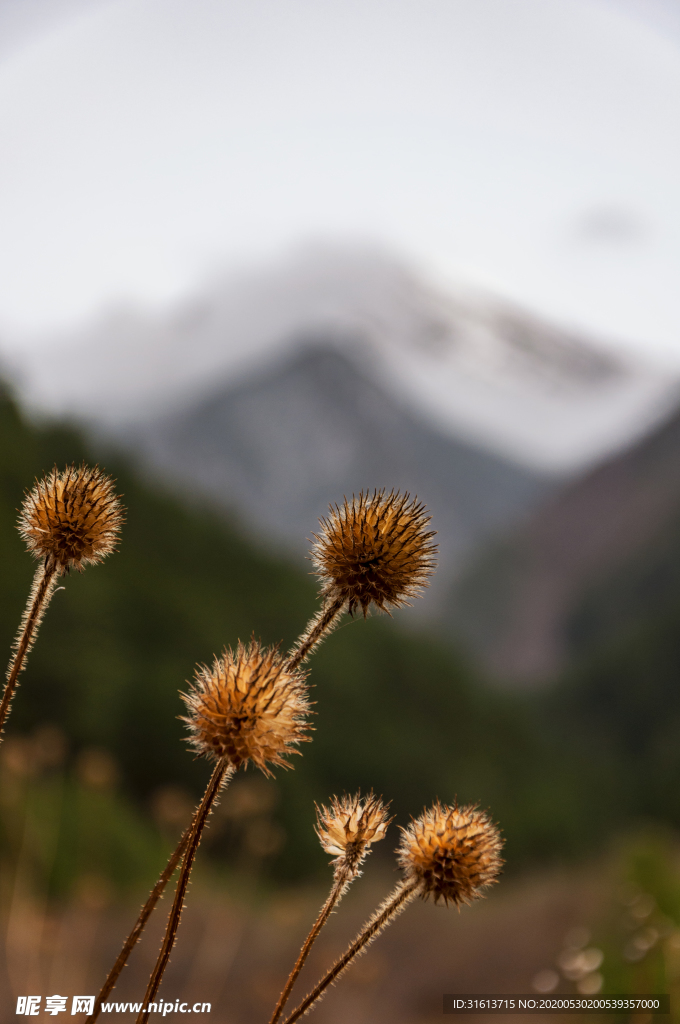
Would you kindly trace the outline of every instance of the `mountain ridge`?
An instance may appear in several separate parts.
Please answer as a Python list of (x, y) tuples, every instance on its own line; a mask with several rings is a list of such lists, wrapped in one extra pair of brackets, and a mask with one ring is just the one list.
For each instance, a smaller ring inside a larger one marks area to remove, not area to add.
[(175, 308), (155, 313), (121, 309), (73, 334), (33, 351), (16, 348), (12, 357), (23, 397), (38, 409), (114, 425), (170, 410), (207, 393), (218, 378), (233, 383), (286, 352), (301, 336), (331, 338), (346, 346), (349, 357), (372, 361), (376, 377), (397, 399), (441, 433), (480, 445), (539, 471), (571, 472), (583, 469), (650, 428), (680, 396), (678, 381), (672, 373), (648, 367), (610, 346), (594, 343), (583, 332), (554, 324), (492, 296), (460, 288), (440, 289), (388, 254), (365, 247), (310, 246), (271, 266), (217, 278)]
[(465, 555), (481, 538), (518, 519), (555, 485), (553, 480), (471, 445), (437, 433), (402, 406), (375, 380), (368, 366), (359, 367), (345, 353), (317, 338), (301, 339), (294, 353), (233, 386), (217, 385), (212, 395), (178, 411), (112, 435), (147, 465), (185, 490), (194, 488), (238, 515), (246, 528), (301, 552), (301, 538), (308, 537), (330, 502), (363, 490), (383, 487), (416, 493), (426, 502), (440, 536), (441, 575), (447, 579)]
[[(651, 434), (578, 479), (559, 488), (520, 526), (471, 563), (463, 576), (454, 586), (447, 613), (493, 676), (504, 681), (542, 682), (564, 670), (586, 644), (592, 648), (604, 641), (606, 609), (588, 609), (600, 591), (601, 601), (611, 602), (613, 581), (650, 575), (644, 566), (651, 560), (660, 562), (655, 550), (667, 535), (669, 545), (680, 518), (680, 412), (676, 412)], [(641, 616), (640, 599), (631, 621)], [(593, 623), (599, 618), (602, 624), (597, 629)]]

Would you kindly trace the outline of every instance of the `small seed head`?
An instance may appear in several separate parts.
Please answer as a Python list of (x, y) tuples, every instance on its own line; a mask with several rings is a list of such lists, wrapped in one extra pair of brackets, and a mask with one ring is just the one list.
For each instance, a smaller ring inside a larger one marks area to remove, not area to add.
[(239, 642), (235, 652), (227, 648), (213, 663), (212, 667), (198, 666), (190, 693), (181, 695), (190, 713), (184, 719), (192, 733), (190, 741), (197, 753), (218, 759), (225, 757), (236, 767), (251, 761), (267, 775), (271, 774), (268, 764), (290, 767), (283, 755), (296, 752), (295, 745), (308, 739), (306, 716), (309, 711), (309, 701), (304, 683), (305, 677), (299, 670), (287, 671), (283, 659), (276, 648), (265, 648), (253, 639), (247, 646)]
[(95, 564), (115, 550), (124, 517), (123, 508), (113, 488), (113, 481), (96, 467), (70, 465), (60, 472), (55, 468), (46, 477), (39, 481), (25, 498), (19, 518), (18, 528), (30, 551), (40, 559), (53, 559), (59, 571), (63, 573), (74, 567), (80, 570), (84, 565)]
[(323, 806), (317, 808), (317, 822), (316, 831), (323, 848), (327, 853), (336, 857), (336, 865), (345, 864), (356, 869), (369, 851), (370, 845), (383, 839), (391, 819), (388, 815), (388, 806), (383, 805), (382, 800), (371, 793), (364, 799), (358, 792), (354, 797), (344, 796), (340, 799), (334, 796), (329, 807)]
[(432, 895), (436, 903), (442, 898), (447, 904), (451, 901), (460, 906), (483, 896), (483, 890), (497, 881), (503, 862), (500, 855), (503, 843), (498, 829), (487, 815), (473, 806), (443, 806), (438, 802), (404, 829), (398, 853), (398, 860), (408, 879), (421, 882), (424, 897)]
[(321, 520), (322, 532), (316, 538), (312, 554), (317, 573), (322, 582), (324, 597), (331, 600), (341, 595), (347, 600), (350, 615), (359, 605), (365, 617), (371, 602), (384, 611), (408, 603), (407, 599), (418, 595), (427, 582), (435, 566), (434, 554), (437, 548), (431, 540), (435, 533), (426, 529), (430, 519), (424, 506), (409, 495), (392, 491), (388, 496), (381, 490), (371, 494), (362, 492), (350, 502), (345, 498), (342, 506), (331, 506), (329, 517)]

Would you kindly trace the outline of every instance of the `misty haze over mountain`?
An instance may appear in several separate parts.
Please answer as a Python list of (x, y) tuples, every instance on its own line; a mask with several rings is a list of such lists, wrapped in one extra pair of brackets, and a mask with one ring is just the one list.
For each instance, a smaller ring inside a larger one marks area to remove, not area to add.
[(658, 422), (677, 403), (678, 381), (487, 296), (442, 293), (393, 259), (371, 249), (316, 247), (268, 270), (212, 283), (196, 299), (162, 316), (122, 311), (39, 353), (28, 351), (14, 370), (24, 396), (38, 411), (81, 418), (100, 439), (121, 443), (156, 474), (194, 497), (203, 495), (235, 514), (249, 532), (300, 553), (329, 503), (362, 489), (399, 488), (418, 495), (430, 508), (441, 549), (440, 567), (429, 608), (481, 544), (521, 523), (560, 483), (630, 443)]
[(329, 339), (411, 412), (445, 435), (471, 442), (542, 472), (574, 472), (627, 443), (665, 414), (675, 402), (679, 385), (673, 377), (485, 295), (439, 291), (395, 259), (369, 248), (318, 246), (301, 250), (288, 260), (265, 269), (216, 280), (199, 295), (162, 316), (122, 310), (43, 350), (25, 349), (13, 353), (14, 374), (26, 399), (36, 408), (58, 414), (66, 413), (112, 426), (126, 422), (143, 421), (196, 402), (219, 383), (226, 387), (297, 346), (301, 338)]

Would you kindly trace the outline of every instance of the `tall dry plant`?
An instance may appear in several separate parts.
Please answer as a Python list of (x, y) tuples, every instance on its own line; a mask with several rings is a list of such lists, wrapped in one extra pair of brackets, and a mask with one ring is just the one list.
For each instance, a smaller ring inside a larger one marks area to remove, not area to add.
[[(408, 494), (375, 490), (330, 507), (329, 518), (321, 520), (321, 533), (315, 537), (312, 559), (321, 584), (321, 606), (285, 659), (284, 668), (289, 673), (295, 673), (327, 635), (335, 628), (342, 612), (346, 609), (351, 616), (359, 605), (365, 618), (371, 605), (383, 611), (406, 604), (426, 586), (435, 566), (434, 532), (427, 529), (430, 518), (424, 506)], [(106, 980), (87, 1023), (94, 1024), (103, 1002), (113, 989), (129, 957), (180, 862), (187, 863), (187, 848), (196, 828), (202, 804), (198, 806), (190, 824), (153, 889)], [(205, 669), (199, 669), (199, 677), (205, 681)], [(197, 733), (194, 728), (194, 746)]]
[[(285, 756), (297, 752), (296, 745), (309, 739), (307, 718), (310, 708), (304, 673), (298, 669), (289, 670), (276, 648), (265, 648), (253, 639), (247, 646), (240, 643), (235, 652), (226, 649), (221, 658), (216, 658), (211, 668), (200, 665), (190, 692), (183, 696), (189, 712), (185, 719), (191, 731), (191, 743), (197, 752), (215, 762), (213, 774), (192, 822), (173, 903), (158, 959), (149, 981), (144, 1002), (147, 1007), (153, 1001), (164, 974), (177, 933), (193, 863), (202, 833), (220, 790), (236, 771), (251, 762), (266, 775), (271, 775), (270, 765), (291, 767)], [(149, 1011), (143, 1008), (138, 1019), (141, 1024), (148, 1019)]]
[[(220, 792), (239, 768), (251, 762), (266, 775), (271, 775), (270, 765), (290, 767), (287, 755), (298, 752), (295, 746), (309, 739), (307, 718), (310, 708), (304, 673), (298, 669), (289, 670), (277, 648), (266, 648), (253, 639), (248, 645), (238, 644), (236, 651), (226, 650), (209, 666), (198, 666), (190, 692), (182, 696), (189, 712), (185, 720), (191, 732), (190, 743), (198, 753), (214, 762), (214, 769), (203, 797), (188, 828), (123, 947), (98, 996), (89, 1019), (97, 1018), (102, 1003), (112, 989), (162, 892), (181, 859), (181, 869), (161, 948), (146, 991), (144, 1007), (152, 1002), (160, 984), (176, 938), (193, 863), (203, 832)], [(139, 1021), (148, 1019), (148, 1011), (142, 1010)]]
[(317, 834), (324, 850), (335, 857), (333, 883), (329, 894), (302, 947), (297, 960), (291, 971), (274, 1011), (270, 1024), (277, 1024), (297, 978), (315, 942), (328, 918), (353, 881), (361, 873), (359, 869), (369, 852), (372, 844), (383, 839), (390, 821), (387, 807), (372, 793), (364, 800), (359, 793), (353, 797), (333, 798), (329, 807), (317, 808)]
[(124, 515), (123, 508), (114, 490), (113, 481), (97, 467), (69, 465), (61, 472), (55, 467), (48, 476), (37, 482), (25, 499), (19, 516), (18, 529), (30, 552), (40, 560), (15, 642), (7, 671), (5, 688), (0, 706), (0, 740), (6, 722), (19, 677), (59, 578), (74, 568), (81, 571), (85, 565), (97, 563), (115, 550)]
[(321, 584), (321, 609), (312, 619), (291, 652), (289, 665), (299, 665), (337, 624), (340, 614), (346, 609), (351, 616), (360, 607), (365, 618), (371, 605), (385, 612), (409, 603), (409, 598), (419, 596), (434, 570), (436, 546), (432, 542), (434, 532), (427, 529), (430, 518), (423, 504), (406, 494), (376, 490), (371, 494), (363, 491), (350, 502), (345, 497), (342, 506), (331, 506), (329, 517), (321, 520), (321, 533), (315, 536), (312, 559)]
[(398, 853), (398, 861), (403, 873), (403, 879), (364, 926), (345, 952), (287, 1019), (284, 1024), (292, 1024), (316, 1005), (328, 989), (383, 930), (417, 897), (452, 903), (458, 907), (482, 897), (489, 886), (497, 882), (503, 863), (500, 853), (503, 845), (499, 830), (487, 815), (474, 806), (443, 806), (438, 802), (403, 830)]

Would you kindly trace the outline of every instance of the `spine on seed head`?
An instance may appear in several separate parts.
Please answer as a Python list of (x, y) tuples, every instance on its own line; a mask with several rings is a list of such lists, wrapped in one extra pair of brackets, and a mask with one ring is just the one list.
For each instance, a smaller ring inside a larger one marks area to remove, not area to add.
[(329, 516), (321, 520), (321, 533), (317, 535), (312, 554), (326, 603), (343, 597), (351, 615), (359, 607), (365, 616), (371, 604), (384, 611), (407, 604), (410, 598), (418, 596), (434, 571), (436, 546), (432, 541), (434, 533), (427, 528), (430, 518), (423, 504), (406, 493), (377, 491), (362, 492), (350, 502), (345, 498), (342, 505), (331, 506)]
[(37, 557), (54, 566), (59, 573), (67, 572), (72, 568), (80, 569), (87, 564), (95, 564), (115, 550), (124, 517), (124, 510), (114, 490), (113, 481), (97, 467), (69, 465), (61, 472), (56, 467), (44, 478), (36, 483), (23, 502), (18, 524), (19, 531), (31, 552)]
[(287, 754), (298, 753), (295, 746), (309, 739), (307, 718), (310, 708), (304, 673), (297, 669), (290, 670), (277, 648), (266, 648), (253, 639), (248, 645), (239, 643), (235, 651), (227, 649), (209, 666), (198, 666), (191, 690), (182, 696), (189, 713), (184, 718), (191, 732), (190, 743), (198, 753), (216, 759), (225, 758), (236, 767), (250, 761), (266, 774), (270, 774), (270, 765), (288, 767)]
[(391, 820), (387, 806), (371, 792), (365, 799), (358, 793), (353, 796), (333, 797), (329, 806), (316, 807), (317, 819), (316, 831), (323, 849), (335, 858), (336, 872), (348, 871), (355, 874), (370, 850), (372, 844), (383, 839)]
[(483, 896), (486, 889), (497, 882), (503, 865), (501, 854), (503, 843), (499, 830), (487, 814), (474, 806), (446, 806), (437, 802), (403, 830), (397, 857), (407, 879), (420, 883), (424, 897), (432, 896), (435, 901), (453, 902), (457, 906), (468, 904)]

